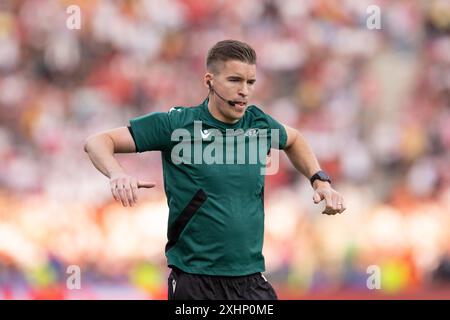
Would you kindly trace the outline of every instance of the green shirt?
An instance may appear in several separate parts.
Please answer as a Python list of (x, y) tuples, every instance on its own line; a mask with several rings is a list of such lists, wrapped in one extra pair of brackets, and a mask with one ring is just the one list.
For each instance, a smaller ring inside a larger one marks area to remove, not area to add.
[(287, 139), (286, 131), (283, 126), (256, 106), (250, 104), (241, 120), (231, 125), (215, 119), (209, 112), (207, 99), (201, 104), (194, 107), (175, 107), (167, 112), (158, 112), (131, 119), (131, 131), (136, 145), (137, 153), (159, 149), (162, 153), (164, 186), (169, 208), (168, 229), (168, 242), (166, 246), (166, 255), (169, 266), (175, 266), (188, 273), (229, 276), (240, 276), (265, 271), (264, 258), (262, 254), (264, 231), (264, 176), (260, 170), (266, 166), (264, 162), (256, 158), (265, 159), (271, 147), (283, 149)]

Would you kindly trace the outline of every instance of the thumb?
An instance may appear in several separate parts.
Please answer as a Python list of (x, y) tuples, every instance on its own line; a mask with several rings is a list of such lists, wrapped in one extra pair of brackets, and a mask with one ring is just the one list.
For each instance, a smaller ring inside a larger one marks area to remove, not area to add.
[(323, 199), (321, 195), (317, 192), (315, 192), (313, 197), (314, 203), (318, 204), (316, 203), (318, 203)]
[(155, 183), (140, 181), (138, 181), (138, 188), (153, 188), (155, 185)]

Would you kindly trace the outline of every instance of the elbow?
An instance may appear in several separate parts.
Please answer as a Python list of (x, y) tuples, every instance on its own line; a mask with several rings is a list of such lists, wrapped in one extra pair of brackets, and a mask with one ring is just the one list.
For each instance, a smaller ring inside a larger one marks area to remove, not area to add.
[(99, 134), (95, 134), (90, 136), (85, 140), (84, 146), (84, 150), (87, 154), (88, 153), (92, 150), (94, 142), (101, 136)]
[(85, 140), (84, 147), (85, 148), (83, 148), (86, 153), (89, 153), (90, 143), (91, 145), (92, 139), (93, 137), (91, 136), (89, 137)]
[(105, 146), (109, 149), (114, 150), (114, 143), (111, 137), (107, 134), (103, 133), (98, 133), (100, 134), (95, 134), (88, 137), (85, 141), (84, 146), (84, 150), (87, 154), (91, 152), (95, 149), (102, 148)]

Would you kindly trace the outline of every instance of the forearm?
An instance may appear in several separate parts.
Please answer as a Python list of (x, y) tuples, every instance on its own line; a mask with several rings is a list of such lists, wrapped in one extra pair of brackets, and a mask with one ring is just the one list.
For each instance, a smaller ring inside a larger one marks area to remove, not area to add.
[(321, 170), (320, 165), (316, 157), (311, 148), (304, 137), (296, 130), (293, 141), (288, 147), (284, 149), (289, 159), (296, 169), (309, 179), (313, 174), (320, 170)]
[(93, 164), (101, 173), (110, 178), (112, 173), (124, 172), (124, 170), (120, 164), (114, 156), (114, 143), (111, 138), (107, 135), (97, 135), (88, 139), (85, 145), (84, 150), (88, 153), (89, 157)]

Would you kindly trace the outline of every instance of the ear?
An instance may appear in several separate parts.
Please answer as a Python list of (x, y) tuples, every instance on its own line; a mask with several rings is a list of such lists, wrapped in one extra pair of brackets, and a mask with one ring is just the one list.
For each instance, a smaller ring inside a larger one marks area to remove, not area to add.
[(209, 90), (213, 84), (212, 82), (213, 76), (211, 73), (206, 73), (204, 77), (204, 84)]

